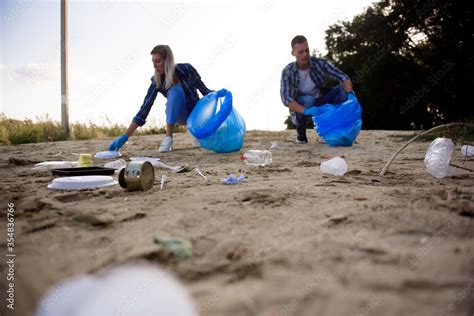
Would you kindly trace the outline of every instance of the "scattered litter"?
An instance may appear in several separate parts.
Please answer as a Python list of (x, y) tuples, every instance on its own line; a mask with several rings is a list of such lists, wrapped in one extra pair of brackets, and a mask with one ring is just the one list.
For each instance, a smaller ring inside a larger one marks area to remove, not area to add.
[(160, 245), (164, 248), (169, 251), (175, 256), (183, 260), (188, 258), (192, 256), (192, 246), (190, 242), (186, 240), (182, 239), (165, 236), (155, 236), (154, 241)]
[(438, 137), (431, 143), (426, 153), (424, 161), (427, 171), (433, 176), (437, 178), (443, 178), (447, 176), (449, 172), (449, 166), (454, 145), (451, 139), (443, 137)]
[(117, 151), (104, 151), (100, 152), (97, 152), (94, 157), (97, 158), (101, 159), (105, 159), (116, 158), (121, 157), (121, 153)]
[(130, 160), (133, 161), (147, 161), (151, 163), (154, 167), (158, 167), (157, 162), (160, 161), (160, 158), (150, 157), (131, 157)]
[(178, 173), (186, 171), (188, 171), (186, 166), (172, 166), (166, 165), (166, 164), (159, 161), (155, 161), (155, 164), (152, 166), (164, 168), (170, 170), (171, 172)]
[(323, 162), (322, 162), (320, 166), (320, 171), (323, 173), (331, 174), (336, 176), (340, 176), (344, 175), (347, 171), (348, 167), (346, 161), (340, 157), (335, 157), (331, 159)]
[(180, 315), (185, 316), (198, 315), (195, 305), (185, 286), (172, 276), (169, 272), (150, 264), (128, 264), (117, 267), (106, 268), (95, 274), (75, 276), (59, 283), (42, 298), (34, 315), (39, 316), (46, 316), (69, 315), (74, 316), (97, 315), (120, 315), (124, 316), (139, 315)]
[(117, 160), (104, 164), (104, 167), (111, 168), (118, 170), (122, 170), (121, 169), (126, 167), (127, 165), (126, 161), (122, 159), (118, 159), (120, 160)]
[(146, 161), (131, 161), (126, 167), (120, 170), (118, 177), (119, 182), (120, 186), (130, 191), (144, 191), (148, 190), (152, 188), (154, 183), (155, 177), (154, 169), (150, 162)]
[(53, 175), (61, 177), (84, 176), (97, 175), (113, 175), (115, 171), (113, 168), (101, 167), (80, 167), (78, 168), (63, 168), (53, 169), (52, 171), (52, 175)]
[(461, 148), (461, 152), (463, 155), (464, 156), (470, 157), (474, 156), (474, 146), (470, 145), (463, 145)]
[(270, 148), (271, 149), (277, 149), (278, 147), (278, 143), (276, 142), (272, 142)]
[(355, 195), (354, 200), (359, 201), (369, 200), (368, 199), (367, 197), (360, 196), (356, 196)]
[(241, 153), (240, 159), (249, 165), (261, 166), (265, 166), (272, 163), (272, 152), (271, 152), (267, 150), (249, 150), (242, 154)]
[(35, 165), (32, 169), (32, 170), (41, 171), (47, 171), (60, 168), (72, 168), (77, 167), (78, 162), (76, 161), (46, 161), (48, 162), (43, 162), (35, 164)]
[(236, 175), (232, 174), (231, 174), (226, 178), (220, 180), (226, 184), (228, 184), (233, 185), (241, 182), (245, 179), (245, 175), (241, 174), (238, 178)]
[(71, 177), (63, 177), (54, 179), (51, 184), (48, 185), (48, 188), (55, 189), (70, 190), (74, 190), (89, 189), (106, 187), (114, 185), (118, 183), (110, 176), (75, 176)]
[(83, 153), (84, 154), (80, 154), (78, 161), (78, 167), (92, 167), (93, 163), (92, 159), (92, 155), (91, 154), (87, 154)]
[(51, 156), (61, 156), (62, 155), (62, 151), (61, 151), (58, 153)]
[(166, 178), (166, 176), (164, 175), (162, 175), (161, 178), (160, 190), (163, 190), (164, 185)]
[(208, 181), (208, 179), (198, 168), (194, 168), (195, 171), (202, 177), (207, 181)]

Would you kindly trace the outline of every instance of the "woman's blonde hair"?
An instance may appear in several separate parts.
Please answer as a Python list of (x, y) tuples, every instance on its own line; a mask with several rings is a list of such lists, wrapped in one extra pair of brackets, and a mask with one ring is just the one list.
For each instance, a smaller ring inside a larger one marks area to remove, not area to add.
[[(164, 76), (165, 74), (164, 83), (165, 89), (169, 89), (173, 84), (173, 79), (175, 70), (175, 66), (174, 57), (171, 48), (167, 45), (156, 45), (152, 50), (150, 54), (157, 54), (161, 56), (164, 60), (165, 65), (164, 70)], [(157, 87), (160, 87), (162, 83), (160, 74), (155, 70), (154, 78), (156, 83)]]

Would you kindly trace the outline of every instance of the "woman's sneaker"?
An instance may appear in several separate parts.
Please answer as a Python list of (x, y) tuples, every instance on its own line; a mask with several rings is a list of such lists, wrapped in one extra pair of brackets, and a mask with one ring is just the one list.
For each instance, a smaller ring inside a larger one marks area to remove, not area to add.
[(173, 139), (172, 137), (168, 136), (166, 136), (162, 142), (159, 148), (159, 152), (168, 152), (172, 151)]

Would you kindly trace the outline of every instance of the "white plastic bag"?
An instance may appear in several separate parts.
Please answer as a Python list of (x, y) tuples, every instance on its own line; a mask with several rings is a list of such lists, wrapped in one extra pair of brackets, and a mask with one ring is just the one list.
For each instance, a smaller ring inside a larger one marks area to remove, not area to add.
[(424, 161), (428, 172), (433, 176), (437, 178), (443, 178), (447, 176), (452, 153), (454, 146), (454, 144), (451, 139), (442, 137), (440, 138), (436, 138), (430, 145), (426, 153)]

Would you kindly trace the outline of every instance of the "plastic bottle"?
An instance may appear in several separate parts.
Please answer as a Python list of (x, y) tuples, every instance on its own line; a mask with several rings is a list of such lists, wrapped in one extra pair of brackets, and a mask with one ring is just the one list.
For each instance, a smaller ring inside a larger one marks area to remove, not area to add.
[(117, 170), (121, 170), (121, 169), (126, 167), (127, 165), (126, 161), (122, 159), (118, 159), (120, 160), (115, 160), (115, 161), (104, 164), (104, 167), (111, 168), (113, 168)]
[(428, 172), (433, 176), (437, 178), (442, 178), (448, 175), (448, 170), (454, 145), (451, 139), (442, 137), (440, 138), (436, 138), (430, 145), (426, 153), (424, 161)]
[(249, 165), (264, 166), (269, 164), (272, 163), (272, 154), (270, 151), (266, 150), (249, 150), (242, 154), (240, 158), (240, 159)]
[(471, 157), (474, 156), (474, 146), (470, 145), (463, 145), (461, 148), (461, 152), (463, 156)]
[(320, 171), (323, 173), (331, 174), (336, 176), (340, 176), (344, 175), (347, 171), (348, 167), (346, 162), (345, 161), (345, 160), (340, 157), (335, 157), (333, 158), (328, 160), (321, 163), (320, 167)]

